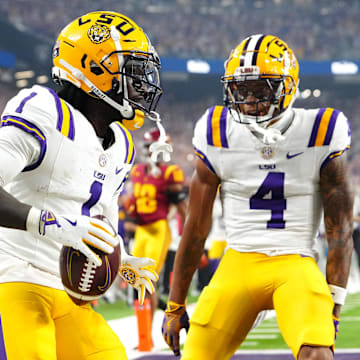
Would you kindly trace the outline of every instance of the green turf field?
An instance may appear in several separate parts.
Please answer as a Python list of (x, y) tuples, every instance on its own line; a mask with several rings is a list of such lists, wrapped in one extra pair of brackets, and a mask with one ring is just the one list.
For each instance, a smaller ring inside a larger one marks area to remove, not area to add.
[[(339, 334), (336, 343), (336, 348), (360, 348), (360, 293), (348, 295), (346, 303), (342, 310), (341, 317)], [(250, 333), (241, 347), (241, 349), (286, 349), (288, 348), (283, 339), (280, 333), (277, 325), (276, 318), (266, 320), (257, 328)]]
[[(348, 295), (344, 308), (341, 314), (340, 329), (336, 345), (337, 348), (360, 348), (360, 293)], [(272, 318), (264, 321), (261, 325), (250, 333), (241, 347), (241, 349), (287, 349), (288, 347), (284, 342), (278, 328), (276, 319)], [(108, 320), (119, 318), (126, 316), (134, 315), (134, 310), (121, 300), (111, 305), (100, 300), (98, 305), (95, 310), (102, 314)], [(196, 301), (196, 297), (189, 297), (188, 303)]]

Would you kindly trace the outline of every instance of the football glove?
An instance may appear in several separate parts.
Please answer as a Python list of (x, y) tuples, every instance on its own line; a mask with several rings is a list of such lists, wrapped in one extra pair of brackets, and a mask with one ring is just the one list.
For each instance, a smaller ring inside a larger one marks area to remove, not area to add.
[(155, 289), (153, 283), (158, 280), (158, 274), (151, 267), (155, 265), (155, 260), (148, 258), (140, 258), (132, 256), (126, 253), (124, 248), (122, 246), (121, 255), (121, 263), (119, 269), (119, 273), (123, 280), (125, 281), (138, 291), (138, 300), (140, 305), (144, 305), (143, 304), (145, 297), (146, 289), (150, 294), (154, 293)]
[(81, 215), (76, 217), (72, 216), (61, 216), (47, 210), (40, 210), (34, 207), (30, 209), (27, 219), (27, 229), (34, 237), (56, 242), (73, 248), (80, 251), (84, 255), (93, 263), (98, 267), (102, 263), (100, 258), (90, 247), (90, 246), (105, 253), (113, 253), (114, 247), (118, 244), (118, 240), (110, 226), (102, 220)]
[(181, 329), (185, 328), (187, 333), (189, 329), (189, 318), (187, 313), (185, 304), (178, 304), (172, 301), (168, 301), (167, 307), (163, 321), (162, 327), (162, 331), (163, 337), (165, 341), (172, 350), (176, 357), (180, 355), (180, 338), (179, 334)]

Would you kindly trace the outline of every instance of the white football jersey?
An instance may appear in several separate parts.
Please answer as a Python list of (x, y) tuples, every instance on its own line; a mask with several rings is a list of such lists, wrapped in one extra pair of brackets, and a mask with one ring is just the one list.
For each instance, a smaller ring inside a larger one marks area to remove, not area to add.
[[(117, 220), (117, 199), (134, 161), (135, 151), (132, 135), (120, 122), (115, 122), (110, 125), (115, 137), (114, 143), (105, 150), (92, 125), (81, 113), (59, 97), (53, 90), (37, 85), (29, 89), (22, 90), (9, 101), (2, 115), (0, 132), (8, 127), (15, 127), (36, 138), (40, 145), (39, 155), (36, 161), (28, 165), (4, 186), (9, 193), (22, 202), (38, 208), (50, 210), (60, 215), (90, 215), (103, 214), (113, 221)], [(59, 277), (59, 256), (60, 244), (33, 237), (29, 232), (0, 227), (0, 252), (6, 259), (17, 258), (24, 263)], [(0, 178), (7, 179), (6, 169), (0, 168)]]
[(322, 212), (319, 184), (321, 168), (334, 157), (339, 156), (350, 147), (350, 130), (347, 118), (339, 111), (331, 108), (313, 109), (293, 109), (294, 119), (285, 133), (285, 138), (271, 145), (266, 145), (244, 125), (235, 122), (227, 108), (220, 106), (214, 106), (206, 111), (197, 123), (194, 134), (193, 143), (196, 155), (221, 179), (221, 193), (228, 246), (240, 252), (258, 252), (270, 255), (289, 254), (300, 254), (316, 258), (315, 241)]

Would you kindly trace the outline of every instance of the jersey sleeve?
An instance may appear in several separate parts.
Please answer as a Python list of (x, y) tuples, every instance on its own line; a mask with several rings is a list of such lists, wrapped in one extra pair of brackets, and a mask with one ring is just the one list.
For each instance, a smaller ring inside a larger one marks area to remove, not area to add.
[(14, 127), (4, 127), (0, 129), (0, 186), (4, 186), (17, 176), (20, 172), (34, 164), (39, 157), (41, 149), (37, 140), (30, 135)]
[[(351, 130), (349, 122), (346, 116), (340, 111), (335, 109), (328, 108), (325, 110), (331, 112), (324, 142), (325, 141), (328, 141), (328, 151), (324, 155), (321, 160), (321, 167), (322, 167), (334, 158), (342, 155), (346, 151), (350, 149), (351, 143)], [(328, 139), (326, 140), (326, 136)]]
[(204, 114), (198, 121), (195, 127), (193, 139), (193, 143), (195, 155), (199, 157), (212, 172), (220, 176), (221, 172), (220, 160), (221, 148), (228, 148), (227, 132), (228, 114), (228, 109), (223, 106), (213, 106), (207, 110)]

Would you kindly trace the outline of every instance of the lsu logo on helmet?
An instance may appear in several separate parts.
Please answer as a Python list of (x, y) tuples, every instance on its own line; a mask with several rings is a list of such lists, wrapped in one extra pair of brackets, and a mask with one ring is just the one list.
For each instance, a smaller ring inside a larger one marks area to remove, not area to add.
[(102, 43), (110, 38), (110, 30), (107, 26), (98, 24), (95, 24), (90, 27), (87, 34), (91, 42), (98, 44)]

